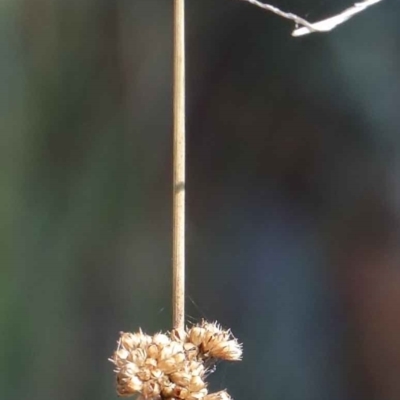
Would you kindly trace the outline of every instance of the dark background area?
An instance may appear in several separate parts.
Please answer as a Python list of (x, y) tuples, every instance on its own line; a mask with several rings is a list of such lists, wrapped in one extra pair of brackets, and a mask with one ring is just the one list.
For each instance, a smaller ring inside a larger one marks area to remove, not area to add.
[[(292, 400), (394, 400), (400, 398), (400, 267), (399, 259), (400, 163), (400, 2), (385, 0), (328, 34), (315, 34), (302, 38), (291, 38), (292, 23), (239, 0), (187, 0), (187, 321), (217, 320), (244, 342), (244, 361), (235, 365), (220, 365), (211, 380), (212, 390), (227, 388), (235, 399)], [(171, 298), (172, 60), (172, 0), (121, 0), (117, 1), (7, 0), (0, 4), (1, 145), (0, 228), (1, 237), (0, 302), (0, 399), (115, 399), (114, 378), (108, 358), (112, 354), (119, 331), (143, 329), (149, 333), (171, 329)], [(276, 0), (275, 5), (313, 20), (329, 16), (352, 4), (343, 0)]]

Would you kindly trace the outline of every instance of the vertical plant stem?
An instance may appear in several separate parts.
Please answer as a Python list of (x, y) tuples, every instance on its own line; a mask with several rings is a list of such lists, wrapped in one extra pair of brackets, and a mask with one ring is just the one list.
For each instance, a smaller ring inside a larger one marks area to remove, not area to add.
[(184, 329), (185, 320), (185, 28), (184, 0), (174, 0), (174, 79), (173, 138), (174, 145), (173, 162), (173, 327), (176, 329)]

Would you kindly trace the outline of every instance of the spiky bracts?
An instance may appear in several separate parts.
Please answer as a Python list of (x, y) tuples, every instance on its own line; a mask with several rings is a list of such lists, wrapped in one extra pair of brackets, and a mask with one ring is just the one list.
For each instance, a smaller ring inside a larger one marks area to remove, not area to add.
[(205, 380), (208, 371), (205, 365), (208, 360), (217, 359), (232, 361), (240, 361), (242, 356), (242, 347), (233, 336), (230, 330), (221, 329), (220, 324), (204, 322), (182, 331), (174, 330), (168, 334), (158, 333), (152, 336), (147, 335), (140, 330), (136, 333), (122, 333), (118, 342), (118, 347), (110, 361), (114, 363), (117, 377), (117, 392), (119, 396), (125, 397), (140, 394), (140, 400), (231, 400), (229, 394), (225, 391), (209, 394)]

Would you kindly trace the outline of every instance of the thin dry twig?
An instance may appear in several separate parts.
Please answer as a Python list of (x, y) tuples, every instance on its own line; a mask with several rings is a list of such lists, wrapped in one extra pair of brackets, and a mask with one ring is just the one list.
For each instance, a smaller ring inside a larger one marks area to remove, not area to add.
[[(335, 16), (313, 23), (310, 22), (292, 13), (285, 12), (274, 6), (263, 3), (257, 0), (243, 0), (263, 9), (274, 13), (284, 18), (294, 21), (296, 24), (296, 29), (292, 32), (292, 36), (301, 36), (315, 32), (326, 32), (330, 31), (351, 18), (355, 15), (363, 11), (374, 4), (378, 3), (383, 0), (365, 0), (354, 5)], [(302, 27), (297, 28), (298, 24)]]
[(174, 121), (173, 134), (174, 149), (173, 160), (174, 165), (173, 170), (173, 253), (172, 257), (173, 269), (173, 328), (182, 330), (184, 329), (185, 303), (185, 207), (185, 19), (184, 0), (174, 0), (174, 104), (173, 117)]

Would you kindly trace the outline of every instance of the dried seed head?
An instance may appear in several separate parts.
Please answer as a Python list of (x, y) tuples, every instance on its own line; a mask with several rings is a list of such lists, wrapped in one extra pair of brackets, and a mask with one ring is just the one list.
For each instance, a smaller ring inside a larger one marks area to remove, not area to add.
[(231, 400), (228, 394), (224, 391), (208, 395), (207, 386), (204, 377), (207, 370), (204, 365), (206, 358), (218, 358), (228, 360), (240, 360), (242, 353), (242, 347), (234, 337), (229, 330), (224, 330), (216, 323), (204, 322), (187, 330), (187, 332), (174, 330), (170, 333), (170, 337), (161, 333), (155, 334), (152, 338), (141, 331), (137, 333), (122, 333), (118, 343), (118, 347), (110, 361), (116, 365), (115, 369), (117, 381), (117, 393), (123, 397), (139, 394), (138, 400)]
[(199, 326), (194, 326), (189, 330), (188, 335), (190, 342), (197, 346), (199, 346), (203, 341), (205, 333), (206, 332), (204, 328)]
[(242, 355), (242, 347), (234, 337), (230, 330), (224, 330), (216, 323), (210, 323), (203, 321), (202, 326), (205, 331), (201, 345), (201, 349), (204, 353), (205, 357), (217, 358), (232, 361), (237, 361), (241, 359)]
[(241, 360), (242, 354), (242, 348), (235, 338), (235, 340), (223, 341), (219, 341), (217, 337), (215, 340), (211, 340), (205, 347), (205, 349), (210, 357), (215, 358), (221, 359), (229, 361), (237, 361)]

